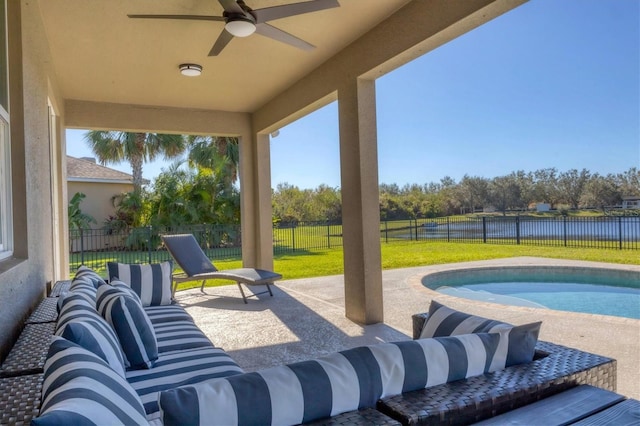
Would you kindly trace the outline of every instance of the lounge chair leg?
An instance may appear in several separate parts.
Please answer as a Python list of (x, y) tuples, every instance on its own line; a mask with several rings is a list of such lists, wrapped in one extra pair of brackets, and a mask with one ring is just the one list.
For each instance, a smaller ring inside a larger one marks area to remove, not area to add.
[(237, 282), (237, 284), (239, 288), (243, 298), (244, 303), (247, 304), (248, 304), (247, 299), (243, 290), (240, 282)]
[(204, 292), (204, 288), (206, 281), (206, 280), (202, 280), (201, 289), (199, 290), (203, 293), (206, 293)]
[(272, 298), (273, 296), (273, 295), (272, 291), (270, 287), (270, 283), (266, 283), (266, 286), (269, 293)]

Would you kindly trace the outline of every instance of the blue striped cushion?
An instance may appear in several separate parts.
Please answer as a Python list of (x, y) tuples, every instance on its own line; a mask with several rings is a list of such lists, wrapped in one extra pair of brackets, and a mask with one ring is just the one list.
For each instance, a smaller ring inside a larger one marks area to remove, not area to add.
[(115, 288), (130, 295), (133, 298), (142, 306), (142, 302), (138, 294), (129, 286), (123, 282), (118, 280), (111, 280), (109, 284), (110, 285)]
[(59, 311), (58, 319), (56, 325), (56, 330), (61, 330), (68, 322), (88, 319), (92, 319), (101, 320), (102, 318), (96, 309), (95, 304), (87, 299), (85, 295), (80, 294), (73, 292), (67, 292), (64, 296), (60, 296), (61, 298), (58, 303)]
[(105, 283), (104, 279), (97, 273), (90, 268), (86, 266), (82, 265), (78, 269), (73, 279), (81, 278), (89, 280), (93, 284), (96, 289), (101, 285)]
[(500, 334), (483, 333), (470, 335), (380, 344), (352, 349), (317, 359), (201, 383), (161, 392), (159, 399), (164, 424), (209, 424), (224, 425), (247, 424), (298, 424), (363, 408), (375, 407), (377, 401), (381, 398), (482, 374), (488, 372), (500, 340)]
[(153, 324), (156, 335), (159, 353), (169, 352), (173, 351), (206, 347), (213, 347), (213, 345), (207, 336), (191, 321), (175, 321)]
[(156, 336), (151, 322), (140, 304), (128, 293), (108, 285), (103, 285), (98, 288), (96, 303), (98, 311), (114, 329), (117, 335), (125, 356), (125, 366), (129, 368), (151, 368), (158, 357), (158, 350)]
[(42, 403), (39, 417), (32, 420), (32, 425), (80, 425), (93, 424), (116, 425), (148, 424), (140, 399), (130, 385), (97, 356), (81, 347), (60, 337), (53, 338), (44, 367), (44, 378), (42, 392)]
[(130, 286), (139, 296), (142, 301), (143, 306), (149, 306), (166, 305), (171, 304), (172, 300), (171, 288), (172, 272), (172, 262), (164, 262), (156, 264), (125, 264), (113, 262), (108, 262), (107, 267), (110, 280), (119, 280)]
[(193, 322), (193, 318), (188, 314), (182, 306), (175, 304), (170, 305), (144, 307), (145, 311), (154, 325), (156, 324), (175, 321), (189, 321)]
[(440, 337), (474, 333), (482, 333), (489, 332), (502, 334), (501, 344), (506, 352), (506, 357), (502, 365), (500, 359), (496, 358), (493, 369), (499, 369), (513, 365), (530, 362), (533, 358), (541, 324), (540, 322), (516, 326), (506, 323), (469, 314), (452, 309), (433, 300), (430, 305), (429, 314), (422, 330), (420, 338)]
[(93, 283), (90, 279), (85, 277), (86, 278), (77, 278), (73, 280), (70, 286), (69, 291), (76, 293), (83, 294), (86, 298), (95, 304), (96, 293), (97, 289)]
[(105, 322), (103, 318), (98, 319), (86, 319), (73, 321), (68, 323), (62, 328), (57, 331), (56, 335), (60, 336), (92, 352), (108, 363), (111, 368), (117, 373), (124, 378), (125, 376), (124, 357), (117, 338), (110, 325)]
[(154, 368), (149, 370), (131, 370), (126, 373), (127, 380), (139, 395), (143, 403), (149, 419), (159, 411), (158, 396), (161, 391), (216, 378), (220, 378), (243, 373), (243, 371), (232, 358), (219, 348), (208, 347), (161, 354), (158, 359)]

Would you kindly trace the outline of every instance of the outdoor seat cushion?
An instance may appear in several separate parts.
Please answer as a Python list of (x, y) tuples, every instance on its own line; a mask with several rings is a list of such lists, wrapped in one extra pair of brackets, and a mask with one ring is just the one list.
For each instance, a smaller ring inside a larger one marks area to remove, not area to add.
[(355, 410), (374, 407), (381, 398), (482, 374), (488, 372), (501, 338), (500, 334), (479, 333), (468, 335), (380, 344), (356, 348), (328, 355), (315, 360), (296, 363), (167, 390), (160, 393), (159, 402), (165, 425), (190, 424), (224, 425), (249, 424), (274, 424), (283, 425), (303, 423)]
[(172, 303), (172, 293), (171, 289), (172, 277), (172, 263), (169, 261), (153, 264), (126, 264), (114, 262), (108, 262), (107, 267), (110, 281), (118, 280), (130, 286), (140, 298), (143, 306), (149, 306), (168, 305)]
[(153, 306), (143, 307), (153, 325), (163, 323), (177, 321), (188, 321), (193, 322), (193, 318), (186, 311), (183, 307), (177, 304), (171, 304), (173, 305)]
[(156, 337), (159, 355), (166, 352), (208, 347), (214, 347), (209, 338), (191, 321), (183, 320), (179, 321), (165, 322), (153, 324)]
[(537, 322), (518, 326), (461, 312), (448, 307), (432, 300), (427, 318), (419, 338), (427, 338), (459, 335), (473, 333), (499, 333), (503, 335), (500, 344), (506, 347), (506, 358), (502, 360), (496, 356), (492, 369), (499, 369), (532, 361), (542, 322)]
[(96, 289), (101, 285), (106, 283), (105, 281), (100, 275), (90, 268), (82, 264), (78, 269), (74, 277), (74, 280), (80, 278), (85, 279), (92, 283)]
[(32, 425), (84, 425), (89, 424), (116, 425), (147, 424), (146, 416), (140, 398), (125, 379), (115, 372), (101, 359), (91, 352), (61, 337), (54, 337), (50, 346), (44, 368), (44, 378), (42, 388), (42, 401), (39, 417), (32, 419)]
[(143, 403), (146, 413), (151, 420), (158, 411), (158, 396), (161, 391), (200, 382), (211, 379), (225, 377), (243, 373), (243, 371), (233, 359), (220, 348), (206, 347), (190, 350), (179, 351), (168, 353), (161, 353), (153, 368), (148, 370), (133, 370), (125, 372), (127, 380), (139, 395)]

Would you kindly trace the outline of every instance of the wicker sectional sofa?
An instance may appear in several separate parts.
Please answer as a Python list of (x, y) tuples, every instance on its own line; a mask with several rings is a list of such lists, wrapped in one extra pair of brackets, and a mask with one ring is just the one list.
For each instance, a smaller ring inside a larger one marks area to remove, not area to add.
[[(138, 331), (137, 344), (132, 344), (126, 328), (136, 324), (118, 322), (119, 308), (134, 316), (138, 304), (147, 305), (133, 294), (137, 285), (106, 283), (92, 271), (83, 268), (72, 282), (68, 292), (57, 300), (59, 312), (55, 326), (49, 327), (55, 333), (43, 366), (44, 374), (35, 368), (29, 372), (36, 382), (30, 387), (43, 386), (32, 413), (38, 415), (31, 424), (60, 424), (83, 420), (99, 424), (131, 423), (176, 424), (467, 424), (500, 414), (580, 384), (588, 384), (615, 391), (616, 369), (615, 360), (544, 342), (538, 342), (531, 346), (532, 361), (508, 366), (503, 333), (477, 333), (421, 339), (429, 314), (414, 314), (414, 340), (351, 349), (316, 359), (246, 374), (224, 350), (215, 347), (199, 329), (185, 310), (161, 295), (152, 298), (164, 304), (140, 307), (145, 317), (137, 320), (153, 331), (156, 351), (148, 351), (141, 342), (150, 337)], [(165, 292), (163, 285), (157, 283), (156, 291)], [(120, 359), (116, 345), (123, 351)], [(11, 377), (12, 383), (21, 377)]]

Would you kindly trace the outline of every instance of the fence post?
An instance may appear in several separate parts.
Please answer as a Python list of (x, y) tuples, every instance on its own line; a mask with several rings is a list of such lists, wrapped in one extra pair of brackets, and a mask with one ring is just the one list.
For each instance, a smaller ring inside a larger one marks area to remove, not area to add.
[(520, 243), (520, 217), (518, 216), (516, 216), (516, 222), (515, 220), (516, 226), (516, 242), (518, 246)]
[(486, 243), (487, 241), (487, 235), (486, 220), (486, 216), (483, 216), (482, 218), (483, 236), (483, 243)]
[(563, 216), (563, 237), (564, 245), (566, 248), (567, 244), (567, 216)]
[(622, 250), (623, 248), (622, 226), (622, 216), (618, 216), (618, 220), (619, 238), (619, 249)]
[(297, 225), (294, 222), (292, 225), (292, 250), (294, 251), (296, 250), (295, 245), (295, 229)]
[(447, 242), (450, 242), (450, 219), (448, 215), (447, 218)]
[(81, 258), (81, 265), (84, 265), (84, 232), (83, 228), (79, 228), (80, 234), (80, 240)]
[(331, 247), (330, 238), (330, 223), (327, 219), (327, 246), (330, 250)]
[(388, 243), (388, 220), (385, 220), (385, 243)]
[(152, 251), (151, 247), (152, 231), (152, 227), (148, 225), (147, 230), (148, 230), (147, 235), (148, 255), (148, 263), (151, 264), (152, 262)]
[(415, 240), (418, 241), (418, 222), (416, 217), (415, 222)]

